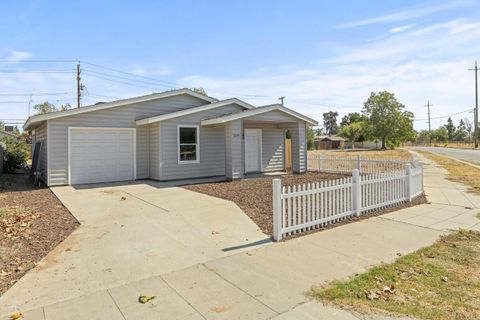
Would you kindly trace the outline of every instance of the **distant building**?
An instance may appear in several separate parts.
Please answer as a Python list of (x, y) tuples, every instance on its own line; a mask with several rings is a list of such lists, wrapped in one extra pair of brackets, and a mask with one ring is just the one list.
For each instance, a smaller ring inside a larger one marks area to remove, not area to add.
[(318, 136), (314, 137), (315, 149), (320, 150), (341, 149), (343, 149), (346, 141), (347, 141), (347, 139), (337, 136)]

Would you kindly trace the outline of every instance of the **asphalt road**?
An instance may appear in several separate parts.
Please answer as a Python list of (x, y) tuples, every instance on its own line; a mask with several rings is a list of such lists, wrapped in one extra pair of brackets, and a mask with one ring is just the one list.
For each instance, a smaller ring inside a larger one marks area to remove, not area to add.
[(480, 164), (480, 150), (458, 149), (452, 148), (432, 147), (415, 147), (411, 149), (418, 150), (423, 150), (438, 154), (447, 156), (461, 160), (470, 162)]

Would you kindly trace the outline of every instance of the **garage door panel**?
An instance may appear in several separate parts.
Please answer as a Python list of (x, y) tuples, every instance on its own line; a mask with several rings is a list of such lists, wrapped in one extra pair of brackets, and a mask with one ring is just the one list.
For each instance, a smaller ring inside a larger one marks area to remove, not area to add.
[(70, 144), (70, 160), (71, 184), (106, 182), (132, 180), (134, 179), (134, 135), (133, 130), (111, 129), (71, 129)]

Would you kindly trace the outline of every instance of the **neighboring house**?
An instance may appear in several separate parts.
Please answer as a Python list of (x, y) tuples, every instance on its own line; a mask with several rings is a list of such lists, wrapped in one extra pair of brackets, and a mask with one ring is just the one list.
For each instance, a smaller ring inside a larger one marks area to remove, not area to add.
[(332, 149), (343, 149), (344, 145), (347, 140), (347, 139), (337, 136), (317, 136), (314, 138), (315, 148), (316, 150), (323, 149), (329, 150)]
[(247, 103), (235, 98), (220, 101), (187, 89), (180, 89), (74, 109), (32, 116), (25, 122), (24, 129), (32, 131), (33, 143), (42, 142), (38, 168), (46, 184), (50, 186), (144, 179), (167, 180), (220, 176), (229, 179), (238, 179), (251, 172), (281, 171), (285, 169), (285, 130), (289, 130), (292, 137), (292, 163), (294, 172), (305, 172), (307, 168), (306, 130), (309, 125), (317, 125), (316, 121), (278, 104), (265, 106), (257, 108)]

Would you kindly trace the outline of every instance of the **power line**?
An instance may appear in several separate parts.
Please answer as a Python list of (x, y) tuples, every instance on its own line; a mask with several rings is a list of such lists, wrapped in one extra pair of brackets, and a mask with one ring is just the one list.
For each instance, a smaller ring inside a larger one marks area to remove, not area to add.
[(37, 60), (20, 60), (2, 59), (4, 60), (0, 60), (0, 63), (69, 63), (76, 62), (79, 60), (56, 60), (52, 59), (42, 60), (35, 59)]
[[(467, 113), (472, 111), (474, 109), (469, 109), (456, 113), (442, 116), (434, 117), (429, 118), (433, 120), (435, 119), (439, 119), (446, 118), (453, 116), (455, 116), (461, 114)], [(421, 119), (414, 119), (414, 121), (423, 121), (428, 120), (428, 118), (425, 118)]]
[[(84, 69), (85, 72), (91, 73), (99, 75), (104, 76), (121, 79), (129, 81), (143, 83), (153, 85), (158, 85), (160, 84), (149, 81), (139, 80), (121, 76), (109, 74), (107, 73), (99, 72), (88, 69)], [(172, 86), (162, 85), (163, 86), (170, 88)]]
[(123, 74), (140, 78), (142, 78), (160, 83), (163, 83), (172, 86), (177, 87), (181, 87), (179, 84), (172, 82), (157, 79), (145, 76), (139, 75), (133, 73), (127, 72), (109, 67), (107, 67), (97, 64), (83, 61), (83, 63), (88, 65), (106, 70)]
[(93, 74), (87, 71), (85, 71), (85, 74), (87, 74), (93, 77), (104, 80), (122, 84), (133, 86), (137, 87), (144, 88), (152, 90), (156, 90), (160, 89), (158, 87), (154, 87), (142, 85), (137, 84), (125, 81), (119, 80), (112, 78), (108, 78), (106, 77)]
[(0, 70), (0, 73), (16, 74), (19, 73), (37, 73), (41, 74), (56, 73), (73, 73), (76, 71), (69, 69), (63, 69), (61, 70)]
[(53, 92), (51, 93), (0, 93), (0, 96), (22, 97), (39, 96), (51, 96), (70, 95), (74, 93), (72, 92)]

